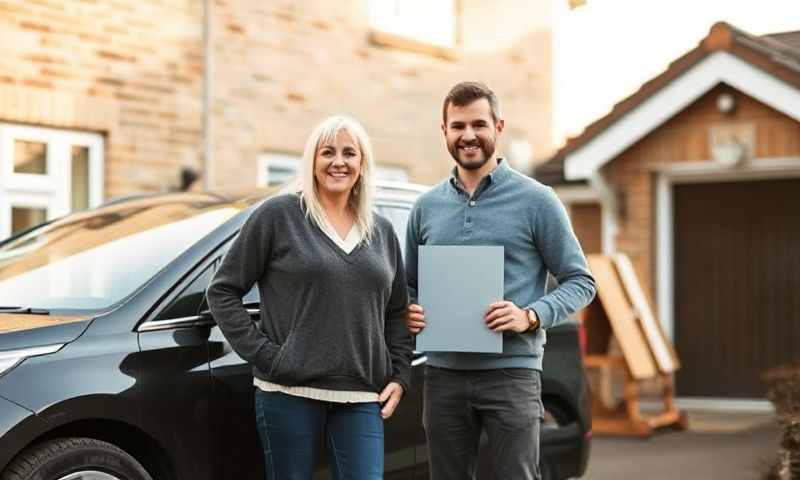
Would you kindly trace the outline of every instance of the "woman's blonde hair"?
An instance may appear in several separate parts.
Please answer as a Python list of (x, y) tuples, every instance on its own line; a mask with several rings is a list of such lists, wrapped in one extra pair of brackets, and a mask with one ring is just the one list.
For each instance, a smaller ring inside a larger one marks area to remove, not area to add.
[(347, 132), (359, 147), (361, 155), (361, 174), (351, 190), (348, 203), (355, 217), (355, 221), (361, 232), (361, 241), (369, 241), (372, 235), (374, 224), (373, 210), (374, 187), (373, 176), (374, 164), (372, 146), (366, 131), (355, 119), (346, 116), (336, 115), (323, 120), (310, 134), (306, 143), (303, 155), (297, 187), (307, 215), (320, 228), (324, 227), (326, 217), (319, 196), (318, 188), (315, 180), (314, 171), (315, 159), (320, 146), (332, 142), (340, 132)]

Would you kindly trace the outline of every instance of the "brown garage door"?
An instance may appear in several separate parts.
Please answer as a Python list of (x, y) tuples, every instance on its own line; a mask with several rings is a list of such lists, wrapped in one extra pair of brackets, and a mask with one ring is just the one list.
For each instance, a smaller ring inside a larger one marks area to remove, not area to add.
[(677, 376), (677, 390), (680, 395), (743, 398), (763, 397), (765, 391), (760, 377), (766, 369), (800, 359), (800, 179), (727, 183), (678, 185), (674, 188), (675, 305), (675, 341), (683, 366)]

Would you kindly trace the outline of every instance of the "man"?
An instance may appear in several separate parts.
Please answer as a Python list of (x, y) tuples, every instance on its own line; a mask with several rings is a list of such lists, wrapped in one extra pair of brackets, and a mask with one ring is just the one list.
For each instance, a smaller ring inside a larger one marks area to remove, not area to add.
[[(411, 212), (407, 234), (407, 272), (412, 302), (408, 309), (405, 323), (414, 335), (425, 328), (424, 310), (416, 302), (417, 294), (418, 246), (423, 245), (504, 245), (504, 300), (487, 306), (485, 317), (486, 327), (503, 335), (503, 354), (427, 352), (427, 360), (423, 420), (428, 444), (431, 478), (435, 480), (461, 480), (475, 477), (481, 431), (486, 430), (491, 448), (496, 478), (520, 480), (539, 478), (539, 431), (543, 412), (540, 375), (546, 337), (545, 331), (589, 303), (595, 294), (595, 284), (562, 205), (551, 189), (511, 169), (506, 160), (496, 157), (496, 143), (504, 128), (496, 95), (482, 83), (463, 82), (453, 87), (444, 100), (442, 129), (448, 149), (456, 164), (450, 177), (419, 198)], [(545, 287), (549, 271), (556, 277), (560, 286), (545, 295)]]

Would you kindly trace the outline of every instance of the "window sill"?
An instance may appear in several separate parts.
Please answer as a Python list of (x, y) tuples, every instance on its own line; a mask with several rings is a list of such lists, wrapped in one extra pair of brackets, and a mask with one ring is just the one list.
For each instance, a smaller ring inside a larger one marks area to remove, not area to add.
[(369, 40), (373, 45), (424, 54), (450, 61), (458, 60), (458, 54), (454, 48), (435, 45), (394, 34), (376, 30), (371, 30), (369, 34)]

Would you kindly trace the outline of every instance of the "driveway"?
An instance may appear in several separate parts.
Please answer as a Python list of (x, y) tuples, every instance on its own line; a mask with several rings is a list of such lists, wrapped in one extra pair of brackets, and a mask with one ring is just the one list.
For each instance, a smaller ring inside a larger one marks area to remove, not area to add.
[(664, 431), (648, 439), (637, 439), (594, 436), (590, 461), (584, 480), (605, 480), (636, 479), (658, 480), (691, 479), (760, 479), (776, 455), (779, 442), (780, 430), (772, 414), (729, 414), (689, 412), (690, 430), (686, 432)]

